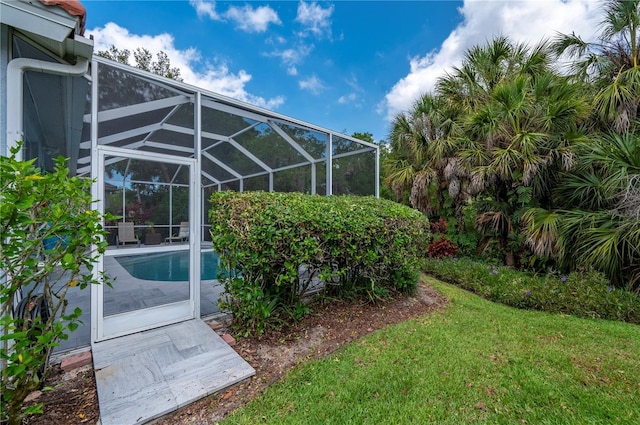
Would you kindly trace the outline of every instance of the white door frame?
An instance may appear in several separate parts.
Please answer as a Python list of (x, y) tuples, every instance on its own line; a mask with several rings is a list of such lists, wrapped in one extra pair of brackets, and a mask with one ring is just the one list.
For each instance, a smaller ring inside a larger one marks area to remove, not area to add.
[[(200, 196), (197, 163), (195, 159), (141, 151), (137, 151), (100, 145), (93, 159), (97, 164), (96, 180), (94, 184), (99, 194), (96, 207), (100, 213), (104, 214), (104, 203), (100, 200), (104, 197), (105, 171), (104, 161), (106, 156), (114, 156), (128, 159), (153, 161), (188, 166), (189, 170), (189, 216), (190, 236), (188, 244), (189, 256), (189, 291), (190, 295), (188, 300), (167, 304), (160, 306), (136, 310), (105, 317), (104, 312), (104, 284), (96, 285), (91, 285), (91, 342), (97, 342), (170, 324), (199, 317), (200, 313), (200, 248), (199, 243), (201, 239), (200, 212)], [(104, 270), (104, 256), (100, 256), (94, 272), (94, 277)], [(127, 252), (136, 253), (143, 252), (145, 248), (138, 249), (128, 248)], [(117, 281), (111, 283), (117, 286)]]

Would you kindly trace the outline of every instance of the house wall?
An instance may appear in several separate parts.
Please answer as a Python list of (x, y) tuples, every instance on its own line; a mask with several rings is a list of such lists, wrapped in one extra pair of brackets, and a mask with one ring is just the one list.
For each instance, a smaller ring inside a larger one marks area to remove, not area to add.
[(8, 25), (0, 24), (0, 130), (0, 155), (7, 155), (6, 146), (7, 148), (7, 135), (6, 131), (7, 127), (7, 90), (6, 71), (10, 56), (10, 47), (9, 30)]

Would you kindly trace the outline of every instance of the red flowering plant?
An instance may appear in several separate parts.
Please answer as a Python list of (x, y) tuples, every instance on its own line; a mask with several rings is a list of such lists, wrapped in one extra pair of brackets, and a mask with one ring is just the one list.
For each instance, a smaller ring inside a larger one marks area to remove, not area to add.
[(141, 200), (137, 200), (136, 202), (126, 207), (126, 212), (127, 220), (133, 222), (137, 225), (141, 225), (145, 224), (150, 221), (150, 218), (155, 207), (156, 206), (148, 206), (144, 204)]
[(453, 257), (457, 254), (458, 250), (456, 246), (453, 242), (449, 240), (442, 236), (441, 238), (431, 243), (427, 247), (427, 257), (441, 259), (447, 257)]

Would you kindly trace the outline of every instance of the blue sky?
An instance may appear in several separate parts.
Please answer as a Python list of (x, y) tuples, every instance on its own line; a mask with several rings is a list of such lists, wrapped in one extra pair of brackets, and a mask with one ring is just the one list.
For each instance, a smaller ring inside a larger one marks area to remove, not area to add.
[(206, 1), (202, 0), (146, 1), (83, 0), (87, 13), (86, 34), (93, 34), (96, 52), (112, 45), (131, 50), (144, 46), (154, 53), (163, 50), (168, 54), (173, 65), (179, 67), (186, 82), (340, 132), (371, 132), (376, 140), (386, 139), (391, 119), (398, 113), (408, 109), (420, 94), (431, 90), (437, 78), (460, 62), (466, 49), (477, 44), (483, 44), (496, 35), (506, 35), (517, 41), (535, 43), (558, 32), (574, 32), (592, 40), (600, 18), (599, 1), (595, 0), (353, 1)]

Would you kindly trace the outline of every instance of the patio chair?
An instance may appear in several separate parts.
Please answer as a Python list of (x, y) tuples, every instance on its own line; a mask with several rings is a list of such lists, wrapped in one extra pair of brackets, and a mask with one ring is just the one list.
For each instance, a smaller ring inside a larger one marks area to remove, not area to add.
[(133, 222), (118, 222), (118, 234), (116, 237), (116, 247), (120, 247), (120, 244), (124, 245), (127, 243), (136, 243), (140, 247), (140, 242), (139, 238), (135, 235)]
[(178, 242), (185, 242), (189, 240), (189, 222), (181, 222), (180, 225), (179, 233), (165, 238), (165, 243), (171, 243), (175, 241)]

